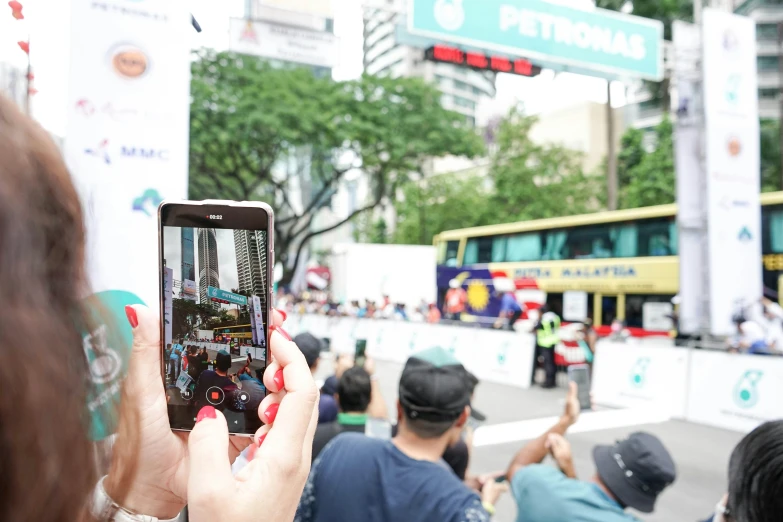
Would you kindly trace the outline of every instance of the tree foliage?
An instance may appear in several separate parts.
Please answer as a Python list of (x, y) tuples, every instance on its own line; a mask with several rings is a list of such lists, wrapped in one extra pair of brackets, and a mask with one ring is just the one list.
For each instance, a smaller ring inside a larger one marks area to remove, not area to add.
[(765, 192), (783, 190), (783, 186), (781, 183), (781, 149), (780, 124), (779, 120), (761, 120), (760, 124), (761, 180), (761, 191)]
[(530, 131), (538, 118), (524, 115), (517, 110), (512, 110), (499, 126), (496, 139), (497, 150), (492, 159), (490, 175), (494, 188), (489, 200), (491, 215), (496, 222), (502, 222), (544, 218), (589, 212), (597, 209), (600, 194), (603, 190), (603, 180), (597, 177), (585, 175), (582, 171), (581, 154), (561, 146), (550, 144), (543, 145), (534, 143), (530, 137)]
[[(626, 176), (626, 184), (620, 186), (620, 208), (633, 208), (672, 203), (676, 200), (676, 186), (673, 139), (673, 126), (671, 121), (667, 117), (655, 128), (655, 149), (649, 153), (643, 150), (641, 141), (637, 140), (638, 136), (636, 132), (632, 130), (626, 133), (627, 141), (624, 135), (623, 143), (631, 146), (623, 149), (622, 153), (629, 161)], [(633, 163), (637, 158), (641, 158), (637, 163)]]
[[(365, 77), (355, 81), (337, 82), (315, 76), (306, 68), (276, 68), (255, 57), (204, 50), (196, 51), (192, 69), (190, 192), (192, 198), (213, 198), (268, 201), (276, 210), (275, 249), (285, 268), (284, 283), (289, 281), (308, 243), (312, 238), (343, 225), (355, 217), (370, 211), (395, 194), (411, 173), (418, 172), (424, 159), (448, 154), (474, 156), (483, 152), (482, 142), (459, 114), (443, 109), (439, 102), (440, 92), (420, 79)], [(349, 170), (359, 167), (369, 176), (371, 191), (368, 199), (342, 221), (320, 226), (317, 218), (321, 209), (327, 206)]]

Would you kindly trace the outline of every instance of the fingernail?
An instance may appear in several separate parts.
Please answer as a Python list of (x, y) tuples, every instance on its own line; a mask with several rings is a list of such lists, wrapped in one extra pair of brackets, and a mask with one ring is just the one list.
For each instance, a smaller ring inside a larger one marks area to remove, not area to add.
[(258, 444), (254, 443), (249, 447), (248, 452), (246, 457), (248, 461), (252, 461), (258, 448)]
[(274, 382), (278, 388), (278, 392), (284, 389), (284, 376), (282, 368), (275, 373), (273, 380)]
[(281, 309), (277, 309), (277, 311), (283, 316), (283, 320), (284, 322), (287, 318), (287, 313), (283, 310)]
[(267, 433), (265, 433), (258, 437), (257, 446), (260, 447), (260, 446), (263, 442), (265, 439), (267, 435)]
[(271, 330), (276, 331), (283, 336), (286, 340), (291, 341), (292, 341), (292, 339), (290, 335), (281, 327), (277, 326), (273, 326)]
[(212, 419), (216, 419), (216, 411), (214, 407), (210, 406), (204, 406), (199, 412), (197, 416), (196, 423), (201, 421), (206, 418)]
[(138, 320), (136, 312), (134, 308), (129, 305), (125, 305), (125, 312), (128, 320), (132, 328), (138, 327)]
[(279, 404), (275, 403), (270, 406), (264, 413), (264, 414), (267, 419), (267, 423), (271, 424), (272, 423), (273, 423), (279, 409)]

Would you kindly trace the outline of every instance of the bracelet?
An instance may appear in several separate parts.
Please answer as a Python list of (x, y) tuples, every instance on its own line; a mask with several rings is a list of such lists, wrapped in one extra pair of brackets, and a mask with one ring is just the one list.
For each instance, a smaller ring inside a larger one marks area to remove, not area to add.
[(144, 515), (133, 512), (120, 506), (109, 496), (104, 487), (104, 483), (106, 475), (99, 480), (92, 495), (91, 513), (96, 519), (114, 522), (177, 522), (179, 519), (179, 515), (171, 519), (164, 520), (151, 516)]
[(495, 506), (485, 501), (486, 502), (482, 502), (482, 505), (487, 512), (490, 516), (494, 516), (495, 512)]

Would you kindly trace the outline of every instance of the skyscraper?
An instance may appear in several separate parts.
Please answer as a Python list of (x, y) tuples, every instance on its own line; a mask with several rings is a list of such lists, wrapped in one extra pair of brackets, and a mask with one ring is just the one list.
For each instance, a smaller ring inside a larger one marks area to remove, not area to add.
[(195, 268), (195, 253), (194, 232), (194, 228), (181, 228), (181, 250), (182, 254), (181, 267), (181, 277), (183, 280), (189, 280), (196, 281)]
[(210, 303), (207, 293), (209, 285), (219, 289), (219, 275), (218, 254), (216, 236), (216, 230), (212, 228), (203, 228), (198, 230), (199, 277), (198, 284), (200, 303), (205, 304)]
[(267, 270), (266, 247), (266, 231), (234, 230), (234, 240), (237, 263), (238, 281), (239, 291), (262, 297), (262, 302), (266, 302), (267, 286), (264, 278)]

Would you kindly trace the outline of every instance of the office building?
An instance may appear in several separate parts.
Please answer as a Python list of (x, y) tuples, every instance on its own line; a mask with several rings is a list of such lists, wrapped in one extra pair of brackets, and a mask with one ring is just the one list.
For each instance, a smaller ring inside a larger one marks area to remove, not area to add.
[(470, 124), (475, 125), (479, 101), (482, 96), (493, 98), (496, 94), (495, 73), (487, 71), (479, 71), (444, 63), (436, 63), (424, 60), (424, 50), (399, 43), (397, 39), (398, 27), (404, 27), (405, 2), (396, 2), (390, 9), (365, 8), (364, 47), (364, 69), (367, 74), (396, 77), (419, 77), (436, 84), (443, 94), (441, 101), (443, 107), (462, 114)]
[(198, 238), (198, 249), (199, 271), (198, 289), (199, 293), (200, 303), (205, 304), (211, 303), (207, 294), (209, 285), (219, 289), (219, 274), (218, 253), (216, 237), (216, 230), (212, 228), (202, 228), (197, 230)]
[(181, 228), (181, 250), (182, 254), (181, 267), (181, 276), (183, 280), (187, 280), (196, 281), (195, 270), (195, 247), (194, 228)]
[(759, 112), (762, 119), (781, 119), (781, 89), (783, 85), (783, 75), (780, 68), (780, 61), (782, 57), (781, 47), (779, 43), (778, 26), (783, 23), (783, 2), (779, 0), (748, 0), (736, 3), (735, 13), (752, 18), (756, 24)]
[(267, 271), (266, 244), (266, 231), (234, 230), (234, 240), (238, 279), (238, 288), (240, 292), (258, 296), (265, 300), (268, 291), (264, 278)]

